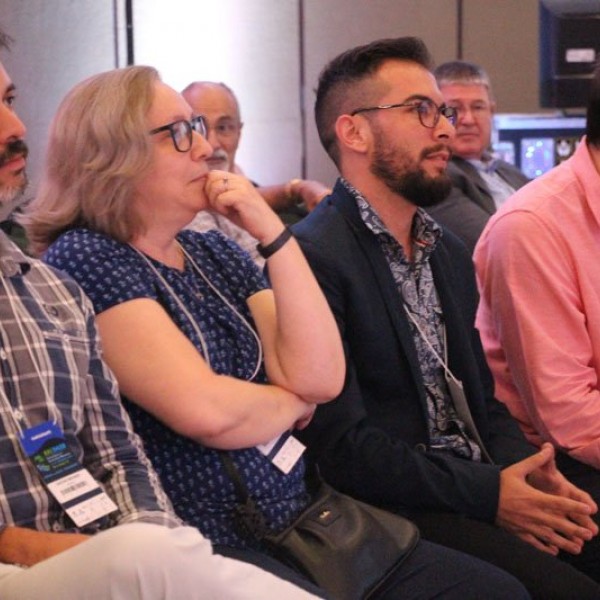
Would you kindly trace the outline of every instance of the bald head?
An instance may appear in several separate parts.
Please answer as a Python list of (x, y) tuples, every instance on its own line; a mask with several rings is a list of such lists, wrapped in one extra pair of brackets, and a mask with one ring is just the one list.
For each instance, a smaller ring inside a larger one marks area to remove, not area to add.
[(203, 115), (206, 119), (208, 127), (208, 140), (213, 148), (213, 153), (207, 162), (210, 168), (230, 171), (234, 170), (236, 152), (239, 144), (242, 126), (238, 102), (232, 90), (223, 83), (203, 81), (199, 81), (190, 84), (183, 90), (182, 94), (195, 113)]

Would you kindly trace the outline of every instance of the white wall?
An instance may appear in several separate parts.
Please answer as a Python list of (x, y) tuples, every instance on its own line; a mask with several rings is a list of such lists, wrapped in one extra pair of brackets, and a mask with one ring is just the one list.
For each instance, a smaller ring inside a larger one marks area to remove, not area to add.
[(296, 0), (220, 0), (216, 2), (192, 0), (141, 0), (134, 3), (134, 21), (135, 63), (150, 64), (158, 68), (164, 81), (179, 90), (194, 80), (213, 80), (225, 82), (236, 94), (240, 104), (244, 126), (239, 150), (236, 159), (249, 178), (264, 184), (277, 183), (299, 176), (301, 157), (300, 99), (298, 85), (300, 57), (299, 48), (298, 4)]
[(61, 99), (74, 84), (95, 73), (113, 68), (117, 65), (119, 53), (123, 45), (121, 24), (115, 19), (120, 12), (114, 8), (119, 3), (112, 0), (0, 0), (0, 27), (14, 39), (10, 52), (3, 51), (0, 59), (17, 87), (17, 97), (16, 110), (28, 129), (27, 137), (30, 153), (28, 172), (31, 180), (26, 196), (34, 194), (45, 152), (48, 125)]

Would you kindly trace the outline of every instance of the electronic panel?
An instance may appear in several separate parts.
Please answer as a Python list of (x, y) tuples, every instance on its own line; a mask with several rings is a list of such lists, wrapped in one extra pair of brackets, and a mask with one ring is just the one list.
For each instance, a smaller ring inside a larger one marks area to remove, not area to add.
[(571, 156), (585, 131), (585, 117), (581, 115), (545, 115), (499, 114), (494, 117), (493, 149), (497, 155), (520, 168), (528, 177), (533, 178), (537, 177)]

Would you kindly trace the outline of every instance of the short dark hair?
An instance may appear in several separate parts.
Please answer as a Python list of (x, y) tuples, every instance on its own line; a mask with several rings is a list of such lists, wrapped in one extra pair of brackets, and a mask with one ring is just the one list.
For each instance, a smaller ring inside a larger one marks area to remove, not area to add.
[(587, 107), (586, 134), (588, 143), (596, 147), (600, 147), (600, 60), (596, 65), (590, 85), (590, 90)]
[(335, 132), (335, 122), (340, 115), (350, 112), (366, 101), (370, 101), (381, 91), (370, 86), (359, 85), (375, 74), (384, 62), (391, 60), (400, 60), (414, 62), (430, 70), (432, 65), (430, 53), (422, 40), (414, 36), (383, 39), (345, 51), (327, 64), (320, 74), (318, 84), (314, 111), (317, 129), (322, 145), (334, 162), (339, 168), (339, 152)]

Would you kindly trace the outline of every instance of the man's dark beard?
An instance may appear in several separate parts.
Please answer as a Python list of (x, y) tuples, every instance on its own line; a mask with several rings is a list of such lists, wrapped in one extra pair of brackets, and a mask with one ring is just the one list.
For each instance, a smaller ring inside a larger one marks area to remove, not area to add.
[(24, 141), (19, 139), (7, 143), (4, 151), (0, 153), (0, 167), (4, 166), (4, 164), (17, 157), (21, 156), (26, 159), (28, 155), (28, 148)]
[[(452, 187), (452, 181), (445, 172), (435, 177), (431, 177), (420, 167), (407, 157), (397, 157), (398, 151), (385, 150), (378, 144), (374, 152), (374, 157), (371, 166), (372, 173), (381, 179), (391, 191), (403, 197), (417, 207), (427, 208), (438, 204), (448, 197)], [(421, 154), (420, 160), (431, 154), (447, 148), (443, 145), (425, 149)]]

